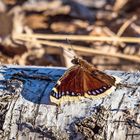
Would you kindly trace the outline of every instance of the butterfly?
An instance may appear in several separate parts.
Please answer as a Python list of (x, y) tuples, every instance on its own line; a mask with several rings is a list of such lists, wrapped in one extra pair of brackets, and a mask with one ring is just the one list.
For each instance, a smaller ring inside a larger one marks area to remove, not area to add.
[(83, 97), (92, 98), (103, 97), (106, 95), (110, 94), (113, 88), (115, 87), (116, 79), (115, 77), (108, 75), (101, 71), (96, 68), (85, 60), (81, 58), (74, 57), (71, 62), (75, 65), (71, 67), (63, 74), (65, 75), (61, 76), (52, 90), (51, 95), (51, 101), (52, 101), (58, 104), (61, 102), (65, 101), (76, 100)]

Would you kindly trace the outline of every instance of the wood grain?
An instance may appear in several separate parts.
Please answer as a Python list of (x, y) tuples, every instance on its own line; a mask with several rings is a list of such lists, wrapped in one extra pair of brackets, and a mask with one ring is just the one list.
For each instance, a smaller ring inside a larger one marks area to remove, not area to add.
[(42, 140), (55, 139), (53, 140), (72, 139), (77, 140), (88, 139), (105, 140), (103, 139), (112, 140), (140, 140), (140, 111), (139, 107), (140, 101), (140, 72), (132, 72), (134, 73), (119, 71), (105, 71), (109, 74), (117, 76), (122, 79), (121, 84), (117, 86), (116, 90), (110, 95), (100, 99), (82, 99), (81, 101), (69, 102), (64, 103), (59, 106), (57, 106), (50, 101), (50, 92), (58, 78), (63, 74), (66, 69), (65, 68), (45, 67), (35, 67), (27, 66), (29, 67), (13, 66), (0, 66), (0, 107), (1, 111), (0, 118), (0, 140), (8, 140), (12, 139), (17, 140), (26, 140), (30, 139), (38, 140)]

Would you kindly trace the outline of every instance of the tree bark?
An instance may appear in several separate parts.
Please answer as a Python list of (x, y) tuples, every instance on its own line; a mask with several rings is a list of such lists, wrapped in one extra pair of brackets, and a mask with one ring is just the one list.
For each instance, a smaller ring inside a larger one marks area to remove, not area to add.
[(47, 67), (35, 67), (27, 66), (29, 67), (9, 66), (1, 66), (0, 69), (0, 140), (63, 140), (86, 140), (94, 140), (140, 140), (140, 72), (136, 72), (130, 73), (131, 72), (113, 71), (106, 71), (106, 73), (116, 76), (121, 78), (121, 83), (117, 86), (115, 91), (111, 94), (103, 98), (97, 99), (85, 99), (78, 101), (71, 101), (63, 103), (59, 106), (58, 106), (50, 101), (50, 92), (58, 78), (63, 74), (66, 69), (61, 68)]

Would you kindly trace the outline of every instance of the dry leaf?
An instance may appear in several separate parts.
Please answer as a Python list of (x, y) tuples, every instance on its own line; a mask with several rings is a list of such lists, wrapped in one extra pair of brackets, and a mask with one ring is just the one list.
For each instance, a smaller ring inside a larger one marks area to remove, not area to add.
[(31, 15), (26, 17), (24, 23), (25, 21), (25, 25), (26, 25), (32, 29), (41, 29), (39, 28), (46, 29), (48, 27), (47, 20), (46, 16), (37, 14), (33, 14)]

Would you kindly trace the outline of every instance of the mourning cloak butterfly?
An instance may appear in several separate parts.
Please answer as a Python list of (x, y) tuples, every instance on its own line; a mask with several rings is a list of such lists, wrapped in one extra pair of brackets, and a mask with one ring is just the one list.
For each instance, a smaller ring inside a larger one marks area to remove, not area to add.
[(114, 88), (116, 79), (112, 76), (110, 76), (100, 71), (86, 61), (82, 59), (78, 58), (74, 58), (72, 61), (73, 65), (74, 63), (75, 65), (68, 69), (64, 74), (58, 81), (57, 83), (52, 90), (51, 95), (51, 101), (56, 102), (54, 103), (59, 103), (63, 101), (70, 100), (75, 100), (81, 98), (86, 97), (90, 98), (103, 97), (108, 94), (111, 93), (112, 90), (110, 89)]

